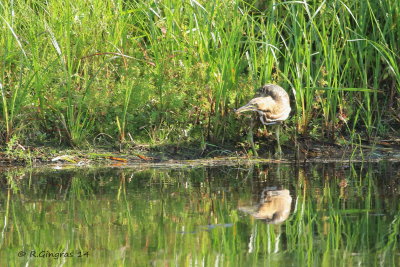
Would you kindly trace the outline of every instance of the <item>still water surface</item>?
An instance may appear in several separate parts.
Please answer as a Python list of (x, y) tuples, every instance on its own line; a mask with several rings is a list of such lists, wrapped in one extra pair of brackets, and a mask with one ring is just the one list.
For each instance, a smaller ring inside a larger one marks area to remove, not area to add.
[(260, 165), (228, 167), (163, 169), (159, 168), (81, 168), (69, 170), (26, 170), (19, 169), (3, 170), (0, 175), (1, 196), (0, 201), (0, 266), (254, 266), (400, 266), (400, 163), (383, 162), (375, 164)]

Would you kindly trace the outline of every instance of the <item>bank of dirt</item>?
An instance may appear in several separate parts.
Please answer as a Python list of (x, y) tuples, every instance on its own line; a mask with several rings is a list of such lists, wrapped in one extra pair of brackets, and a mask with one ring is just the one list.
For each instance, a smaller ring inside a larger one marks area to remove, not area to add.
[(382, 141), (372, 144), (342, 145), (320, 142), (313, 140), (304, 140), (295, 145), (282, 147), (283, 155), (275, 155), (273, 145), (267, 145), (259, 147), (257, 157), (251, 155), (251, 150), (242, 149), (237, 147), (222, 147), (214, 145), (207, 145), (201, 149), (199, 145), (188, 144), (179, 146), (175, 145), (155, 146), (139, 145), (115, 149), (88, 149), (84, 150), (68, 149), (60, 149), (49, 147), (25, 147), (18, 145), (6, 151), (0, 152), (0, 166), (8, 166), (29, 165), (36, 166), (47, 165), (89, 166), (93, 165), (114, 166), (147, 165), (162, 166), (166, 165), (189, 166), (234, 165), (262, 163), (296, 163), (301, 164), (315, 162), (357, 162), (364, 161), (375, 162), (385, 160), (400, 161), (400, 140)]

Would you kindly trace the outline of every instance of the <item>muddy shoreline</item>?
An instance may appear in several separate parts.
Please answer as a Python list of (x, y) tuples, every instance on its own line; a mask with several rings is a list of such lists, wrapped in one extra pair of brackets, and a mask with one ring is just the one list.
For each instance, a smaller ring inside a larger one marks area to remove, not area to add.
[(106, 150), (72, 150), (68, 149), (58, 150), (43, 147), (39, 148), (20, 149), (12, 152), (12, 153), (0, 152), (0, 167), (29, 166), (40, 167), (47, 166), (56, 168), (71, 167), (95, 166), (104, 167), (136, 167), (140, 166), (159, 167), (189, 167), (212, 166), (246, 165), (259, 164), (296, 164), (319, 163), (345, 163), (389, 161), (400, 162), (400, 148), (397, 146), (385, 147), (381, 146), (369, 147), (361, 147), (350, 149), (337, 146), (316, 145), (307, 149), (299, 149), (296, 151), (285, 149), (283, 155), (279, 156), (266, 153), (262, 154), (258, 157), (254, 157), (247, 155), (241, 151), (223, 150), (214, 150), (202, 151), (191, 148), (175, 148), (160, 150), (141, 148), (126, 150), (122, 152)]

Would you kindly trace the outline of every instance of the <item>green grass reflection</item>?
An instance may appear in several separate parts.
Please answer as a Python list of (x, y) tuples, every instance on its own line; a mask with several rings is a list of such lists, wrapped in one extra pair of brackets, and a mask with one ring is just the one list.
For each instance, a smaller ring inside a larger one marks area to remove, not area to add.
[[(56, 265), (71, 266), (182, 266), (341, 266), (364, 265), (394, 266), (400, 261), (399, 236), (399, 213), (400, 165), (392, 162), (370, 165), (339, 165), (327, 164), (298, 166), (290, 165), (269, 165), (246, 167), (228, 167), (185, 169), (88, 169), (38, 171), (13, 169), (2, 172), (0, 206), (0, 266), (52, 266)], [(292, 199), (291, 215), (282, 224), (269, 224), (239, 210), (240, 206), (258, 204), (263, 188), (289, 189)], [(20, 257), (21, 250), (28, 254)], [(59, 253), (71, 253), (69, 257)]]

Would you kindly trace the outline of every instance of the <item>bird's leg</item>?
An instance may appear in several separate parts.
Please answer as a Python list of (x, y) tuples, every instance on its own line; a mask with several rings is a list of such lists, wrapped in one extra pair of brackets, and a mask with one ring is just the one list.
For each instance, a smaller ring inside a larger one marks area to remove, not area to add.
[(282, 152), (280, 144), (280, 127), (281, 127), (279, 123), (276, 128), (276, 135), (277, 145), (276, 154), (280, 157), (282, 156)]
[(254, 156), (258, 157), (258, 154), (254, 144), (253, 136), (254, 120), (255, 119), (251, 118), (250, 127), (250, 129), (249, 129), (247, 138), (251, 146), (253, 153)]
[(263, 113), (259, 113), (260, 117), (259, 117), (261, 122), (262, 122), (263, 125), (267, 125), (267, 121), (266, 123), (264, 119), (264, 114)]

